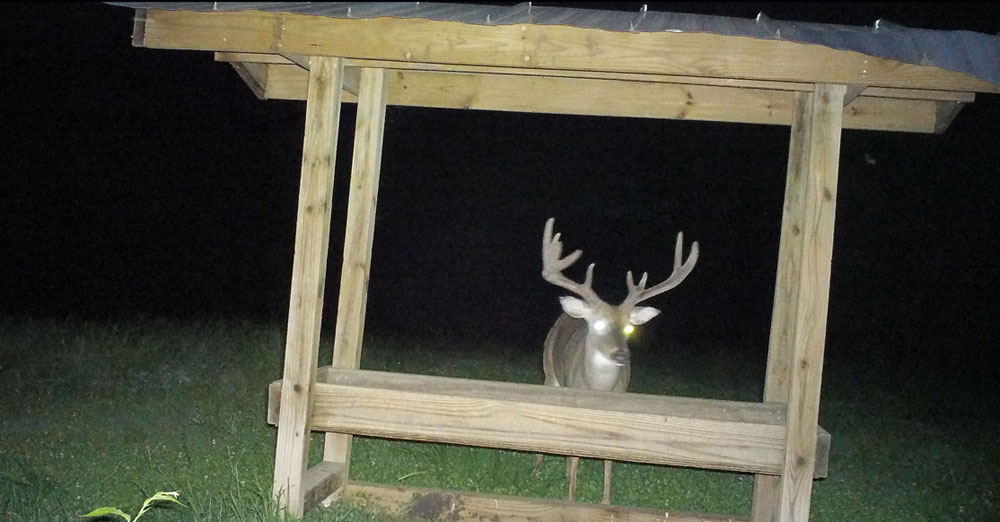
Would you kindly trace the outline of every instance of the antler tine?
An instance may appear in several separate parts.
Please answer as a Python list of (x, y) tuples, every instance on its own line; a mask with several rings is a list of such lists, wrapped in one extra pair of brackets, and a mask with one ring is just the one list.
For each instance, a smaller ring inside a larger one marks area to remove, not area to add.
[(677, 236), (672, 274), (664, 281), (648, 289), (645, 286), (648, 274), (644, 273), (638, 285), (634, 284), (631, 270), (627, 275), (627, 281), (629, 292), (622, 304), (634, 305), (644, 300), (665, 292), (677, 286), (689, 275), (698, 260), (699, 246), (697, 241), (692, 243), (691, 251), (686, 261), (683, 261), (683, 233), (679, 232)]
[(632, 272), (628, 270), (627, 275), (627, 283), (630, 293), (634, 287), (635, 288), (640, 290), (644, 288), (648, 277), (648, 273), (644, 272), (637, 287), (634, 283), (633, 280)]
[(542, 251), (543, 263), (542, 276), (546, 281), (571, 291), (579, 296), (592, 305), (602, 301), (592, 289), (593, 271), (595, 264), (591, 263), (588, 267), (584, 282), (576, 283), (562, 274), (563, 270), (578, 260), (583, 255), (581, 250), (575, 251), (564, 258), (560, 258), (562, 253), (562, 245), (559, 232), (553, 235), (554, 218), (549, 218), (545, 225), (543, 236), (543, 247)]
[[(673, 268), (672, 272), (676, 272), (682, 264), (683, 236), (683, 232), (679, 231), (677, 237), (675, 248), (675, 255)], [(695, 242), (693, 247), (693, 251), (696, 256), (697, 254), (697, 242)]]

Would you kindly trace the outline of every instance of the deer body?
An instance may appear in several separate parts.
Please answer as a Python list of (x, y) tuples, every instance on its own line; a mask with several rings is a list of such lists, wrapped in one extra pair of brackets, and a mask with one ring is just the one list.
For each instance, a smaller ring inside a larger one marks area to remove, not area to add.
[[(620, 305), (611, 305), (600, 299), (592, 289), (593, 264), (589, 265), (584, 282), (577, 283), (565, 277), (561, 272), (581, 256), (582, 252), (578, 250), (563, 258), (560, 234), (553, 235), (554, 219), (550, 218), (546, 223), (543, 235), (543, 278), (551, 283), (571, 291), (580, 297), (564, 296), (559, 299), (564, 312), (557, 320), (546, 337), (543, 355), (545, 385), (625, 393), (629, 385), (631, 362), (627, 339), (637, 325), (641, 325), (660, 313), (658, 309), (636, 305), (641, 301), (664, 292), (678, 285), (693, 269), (698, 257), (698, 243), (694, 242), (688, 259), (682, 263), (683, 236), (678, 234), (675, 250), (674, 268), (670, 278), (650, 288), (646, 288), (647, 273), (643, 275), (637, 286), (630, 271), (627, 275), (628, 295)], [(569, 500), (574, 498), (579, 457), (570, 457), (568, 471), (570, 481)], [(605, 460), (603, 503), (610, 504), (611, 474), (611, 460)]]

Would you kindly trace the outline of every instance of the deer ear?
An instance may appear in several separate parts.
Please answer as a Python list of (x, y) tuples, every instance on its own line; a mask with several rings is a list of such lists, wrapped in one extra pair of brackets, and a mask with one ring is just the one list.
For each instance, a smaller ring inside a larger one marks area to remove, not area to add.
[(636, 307), (630, 312), (629, 321), (632, 324), (637, 325), (641, 325), (655, 317), (661, 312), (658, 309), (650, 307)]
[(572, 317), (580, 319), (585, 319), (591, 314), (591, 308), (582, 300), (574, 297), (564, 296), (560, 298), (560, 303), (565, 313)]

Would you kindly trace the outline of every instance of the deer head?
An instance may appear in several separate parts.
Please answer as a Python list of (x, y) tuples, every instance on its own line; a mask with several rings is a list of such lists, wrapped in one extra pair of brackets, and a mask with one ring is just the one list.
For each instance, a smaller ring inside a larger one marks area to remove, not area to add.
[[(586, 321), (587, 330), (580, 347), (546, 347), (552, 350), (563, 353), (578, 364), (600, 363), (621, 367), (629, 364), (629, 353), (627, 339), (637, 325), (645, 323), (660, 313), (658, 309), (645, 306), (637, 306), (640, 302), (670, 290), (682, 282), (692, 270), (698, 259), (698, 242), (693, 242), (688, 260), (682, 262), (683, 234), (678, 232), (675, 249), (673, 272), (665, 281), (646, 289), (648, 274), (644, 272), (637, 285), (630, 270), (627, 274), (628, 295), (620, 305), (611, 305), (602, 300), (592, 289), (594, 263), (589, 264), (583, 283), (577, 283), (563, 275), (562, 271), (580, 258), (583, 251), (577, 250), (563, 258), (559, 232), (553, 235), (554, 218), (550, 218), (545, 225), (543, 236), (543, 265), (542, 276), (546, 281), (570, 291), (577, 296), (565, 296), (560, 298), (562, 309), (568, 316)], [(555, 379), (564, 386), (571, 385), (572, 377), (555, 375)], [(572, 357), (578, 352), (586, 352), (584, 357)], [(592, 383), (573, 387), (593, 388)], [(563, 337), (580, 339), (580, 335)]]

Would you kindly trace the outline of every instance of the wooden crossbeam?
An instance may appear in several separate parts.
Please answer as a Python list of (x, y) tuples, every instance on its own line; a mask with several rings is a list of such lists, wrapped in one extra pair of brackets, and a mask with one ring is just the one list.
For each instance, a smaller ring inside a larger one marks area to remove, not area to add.
[[(814, 84), (807, 82), (787, 82), (677, 75), (626, 73), (611, 73), (600, 71), (588, 71), (549, 69), (537, 69), (483, 65), (442, 64), (384, 60), (345, 58), (345, 67), (367, 67), (406, 71), (414, 71), (554, 77), (583, 78), (640, 82), (733, 87), (762, 90), (776, 90), (810, 92)], [(863, 90), (865, 95), (872, 97), (951, 101), (971, 103), (975, 100), (975, 92), (864, 86), (864, 89), (858, 88), (858, 95)], [(214, 52), (214, 59), (219, 62), (235, 62), (286, 65), (296, 63), (280, 54), (232, 52)]]
[[(751, 88), (565, 77), (432, 72), (415, 70), (397, 70), (388, 75), (387, 104), (440, 108), (653, 118), (791, 125), (795, 91)], [(951, 115), (940, 111), (937, 99), (923, 100), (904, 96), (894, 97), (870, 96), (874, 88), (868, 88), (845, 109), (844, 128), (929, 133), (942, 131), (942, 117)], [(304, 98), (307, 72), (298, 66), (285, 64), (262, 64), (266, 68), (255, 81), (264, 85), (265, 98), (299, 100)], [(347, 83), (354, 67), (346, 67)], [(357, 98), (345, 94), (344, 101), (351, 102)]]
[[(784, 409), (780, 404), (738, 402), (638, 394), (616, 394), (524, 384), (461, 379), (324, 367), (319, 370), (315, 389), (311, 425), (314, 430), (423, 441), (429, 441), (618, 460), (759, 473), (777, 473), (782, 464), (785, 446)], [(280, 414), (281, 380), (269, 387), (269, 422), (277, 422)], [(828, 460), (829, 434), (819, 433), (827, 441), (818, 443), (817, 462)], [(816, 467), (825, 473), (826, 465)]]

